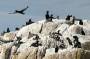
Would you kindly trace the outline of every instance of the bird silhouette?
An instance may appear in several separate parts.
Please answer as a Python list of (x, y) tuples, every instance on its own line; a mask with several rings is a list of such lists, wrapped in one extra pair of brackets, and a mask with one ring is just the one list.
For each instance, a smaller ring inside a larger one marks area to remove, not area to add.
[(27, 7), (21, 10), (16, 10), (12, 13), (8, 13), (11, 14), (16, 14), (17, 13), (25, 15), (23, 14), (25, 14), (24, 11), (26, 11), (29, 7), (27, 5)]

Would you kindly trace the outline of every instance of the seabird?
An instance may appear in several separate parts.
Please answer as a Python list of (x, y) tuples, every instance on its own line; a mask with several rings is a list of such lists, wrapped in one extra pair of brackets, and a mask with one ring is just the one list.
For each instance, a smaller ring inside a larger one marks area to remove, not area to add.
[(69, 37), (65, 38), (68, 40), (69, 45), (73, 45), (72, 42)]
[(77, 36), (73, 36), (74, 40), (75, 38), (74, 43), (74, 48), (81, 48), (81, 43), (79, 41)]
[(26, 11), (29, 7), (27, 5), (27, 7), (21, 10), (16, 10), (12, 13), (8, 13), (11, 14), (16, 14), (17, 13), (25, 15), (23, 14), (25, 14), (24, 11)]

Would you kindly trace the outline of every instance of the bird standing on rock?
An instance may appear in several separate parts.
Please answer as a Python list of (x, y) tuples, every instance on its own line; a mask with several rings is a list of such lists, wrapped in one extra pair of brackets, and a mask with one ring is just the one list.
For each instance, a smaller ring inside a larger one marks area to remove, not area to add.
[(77, 36), (73, 36), (74, 40), (74, 48), (81, 48), (81, 43), (79, 41)]
[(68, 40), (69, 45), (73, 45), (72, 42), (69, 37), (65, 38)]
[(36, 40), (35, 43), (32, 43), (31, 46), (38, 47), (38, 46), (42, 46), (42, 44), (38, 42), (40, 41), (37, 39), (40, 39), (38, 35), (36, 33), (36, 37), (32, 40)]
[(46, 13), (45, 17), (48, 22), (49, 19), (49, 11), (46, 11)]

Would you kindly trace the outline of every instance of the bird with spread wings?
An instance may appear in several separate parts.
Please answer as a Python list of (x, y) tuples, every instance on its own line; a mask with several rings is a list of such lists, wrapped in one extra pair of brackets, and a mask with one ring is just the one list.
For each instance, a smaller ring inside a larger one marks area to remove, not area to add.
[(8, 13), (11, 14), (16, 14), (17, 13), (25, 15), (23, 14), (25, 14), (24, 11), (26, 11), (29, 7), (27, 5), (27, 7), (21, 10), (16, 10), (12, 13)]

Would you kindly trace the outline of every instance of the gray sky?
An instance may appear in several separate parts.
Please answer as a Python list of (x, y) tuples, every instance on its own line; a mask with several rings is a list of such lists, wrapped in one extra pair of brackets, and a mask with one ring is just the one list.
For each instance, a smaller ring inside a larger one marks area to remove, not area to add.
[[(78, 18), (86, 19), (90, 19), (90, 0), (0, 0), (0, 32), (4, 30), (6, 30), (7, 27), (10, 27), (11, 30), (15, 30), (13, 29), (18, 26), (19, 27), (23, 25), (24, 23), (25, 25), (25, 21), (26, 21), (30, 18), (32, 18), (33, 22), (34, 21), (40, 20), (45, 18), (44, 17), (46, 10), (49, 10), (50, 12), (50, 14), (54, 14), (54, 16), (58, 16), (59, 14), (60, 18), (64, 18), (67, 14), (71, 14), (77, 17)], [(25, 11), (26, 13), (25, 15), (15, 14), (9, 14), (7, 13), (12, 12), (16, 9), (20, 9), (18, 10), (25, 8), (28, 4), (29, 8), (29, 9)]]

